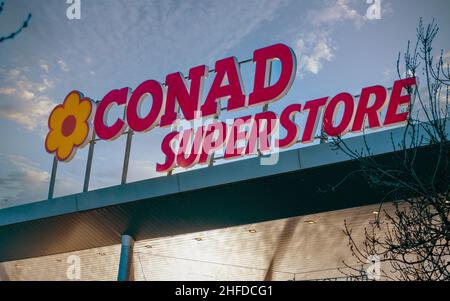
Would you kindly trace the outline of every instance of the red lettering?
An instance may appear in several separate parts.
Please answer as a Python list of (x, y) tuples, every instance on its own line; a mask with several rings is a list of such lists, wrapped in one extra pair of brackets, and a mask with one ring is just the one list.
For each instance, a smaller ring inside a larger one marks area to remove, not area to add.
[(278, 125), (278, 119), (276, 113), (269, 111), (265, 111), (267, 112), (262, 112), (255, 115), (251, 128), (250, 134), (248, 138), (247, 147), (245, 153), (246, 155), (251, 154), (256, 154), (256, 147), (263, 154), (271, 151), (270, 140), (272, 133), (277, 129)]
[(413, 78), (408, 78), (400, 80), (395, 81), (389, 103), (384, 122), (384, 125), (391, 125), (401, 123), (407, 120), (409, 113), (409, 109), (402, 113), (397, 113), (398, 107), (404, 105), (410, 106), (410, 94), (405, 95), (401, 95), (404, 88), (410, 87), (416, 85), (416, 78), (412, 77)]
[[(380, 126), (380, 123), (378, 114), (382, 109), (386, 101), (387, 94), (386, 90), (383, 86), (375, 86), (363, 88), (360, 96), (358, 105), (353, 124), (352, 131), (357, 132), (361, 131), (364, 125), (366, 115), (369, 124), (369, 128), (376, 128)], [(375, 100), (372, 106), (368, 107), (369, 102), (371, 94), (375, 96)]]
[(162, 164), (157, 163), (156, 166), (156, 171), (159, 172), (163, 173), (168, 172), (176, 167), (176, 163), (175, 161), (176, 157), (172, 147), (172, 144), (178, 140), (179, 134), (178, 132), (171, 132), (164, 138), (161, 145), (161, 149), (164, 154), (165, 154), (166, 158), (165, 162)]
[(277, 144), (281, 148), (286, 148), (291, 146), (296, 143), (299, 137), (300, 133), (299, 127), (293, 120), (294, 114), (301, 112), (301, 104), (292, 104), (284, 109), (280, 116), (280, 121), (281, 125), (285, 128), (287, 132), (285, 138), (278, 140)]
[(224, 156), (225, 159), (229, 159), (237, 157), (243, 156), (246, 148), (245, 146), (237, 146), (237, 143), (243, 140), (247, 140), (248, 131), (242, 128), (249, 124), (252, 120), (251, 115), (234, 119), (234, 121), (227, 139), (227, 143)]
[[(330, 136), (343, 136), (348, 130), (350, 126), (354, 111), (354, 100), (352, 95), (348, 93), (340, 93), (331, 99), (326, 108), (324, 113), (323, 124), (323, 128), (324, 132)], [(343, 116), (339, 124), (335, 126), (333, 123), (335, 122), (335, 116), (337, 112), (337, 107), (340, 102), (343, 102), (344, 106)]]
[(202, 150), (203, 148), (202, 154), (200, 160), (200, 164), (209, 163), (214, 152), (215, 151), (223, 147), (226, 140), (227, 132), (227, 125), (223, 122), (215, 122), (208, 125), (206, 130)]
[(121, 105), (126, 104), (130, 88), (123, 88), (118, 90), (113, 90), (106, 94), (102, 101), (98, 104), (95, 116), (94, 122), (94, 126), (96, 134), (100, 139), (107, 140), (114, 140), (122, 134), (126, 127), (125, 122), (119, 117), (112, 126), (107, 126), (107, 116), (109, 111), (114, 104)]
[[(208, 95), (204, 103), (201, 108), (203, 118), (204, 117), (210, 117), (219, 114), (220, 108), (220, 104), (219, 100), (224, 99), (228, 99), (227, 110), (232, 111), (240, 109), (245, 107), (245, 95), (243, 91), (243, 86), (237, 59), (234, 57), (229, 57), (216, 62), (215, 67), (216, 74)], [(224, 84), (225, 80), (229, 83)]]
[(208, 74), (208, 68), (203, 65), (190, 69), (189, 73), (190, 85), (190, 89), (188, 90), (183, 74), (179, 72), (167, 75), (166, 79), (167, 91), (167, 96), (165, 112), (161, 119), (161, 127), (170, 126), (177, 118), (178, 104), (186, 120), (192, 120), (196, 118), (195, 113), (198, 109), (202, 99), (204, 80)]
[(305, 103), (303, 110), (309, 110), (309, 111), (302, 138), (302, 143), (308, 143), (313, 141), (317, 130), (319, 110), (327, 103), (328, 97), (318, 99), (309, 101)]
[(185, 130), (183, 133), (181, 140), (180, 145), (177, 156), (177, 165), (184, 168), (188, 168), (193, 166), (193, 165), (197, 164), (200, 158), (201, 151), (203, 138), (203, 127), (199, 127), (195, 133), (193, 129)]
[[(162, 85), (156, 81), (152, 80), (147, 80), (139, 85), (134, 91), (131, 96), (127, 106), (126, 117), (127, 115), (127, 122), (130, 128), (137, 132), (144, 132), (153, 129), (158, 123), (164, 107), (165, 99), (164, 91)], [(145, 117), (141, 118), (139, 111), (144, 100), (148, 95), (152, 95), (152, 106), (150, 111)]]
[[(278, 44), (256, 50), (254, 53), (253, 60), (256, 64), (255, 69), (255, 75), (253, 92), (249, 95), (249, 106), (266, 104), (278, 100), (287, 94), (295, 78), (296, 70), (296, 60), (295, 55), (291, 48), (283, 44)], [(271, 61), (278, 59), (281, 63), (281, 72), (279, 80), (276, 83), (269, 85), (270, 77)]]

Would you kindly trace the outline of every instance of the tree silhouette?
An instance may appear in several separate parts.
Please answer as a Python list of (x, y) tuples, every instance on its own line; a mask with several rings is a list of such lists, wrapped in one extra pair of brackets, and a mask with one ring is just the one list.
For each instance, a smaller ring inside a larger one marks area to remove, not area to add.
[[(28, 27), (28, 25), (31, 19), (32, 15), (30, 12), (27, 17), (20, 27), (15, 31), (9, 34), (2, 36), (0, 36), (0, 42), (3, 42), (9, 39), (12, 39), (18, 35), (24, 28)], [(4, 1), (0, 2), (0, 14), (3, 12), (4, 8)]]
[[(447, 125), (450, 115), (450, 67), (442, 50), (438, 58), (433, 57), (433, 42), (439, 29), (434, 20), (425, 27), (421, 19), (417, 29), (417, 42), (411, 46), (410, 41), (403, 57), (404, 67), (402, 67), (400, 53), (397, 62), (397, 73), (400, 78), (421, 76), (422, 85), (408, 89), (411, 99), (409, 119), (406, 125), (402, 143), (397, 143), (391, 137), (391, 143), (397, 151), (395, 160), (387, 162), (370, 155), (371, 151), (369, 144), (363, 135), (365, 144), (361, 151), (353, 150), (341, 137), (333, 140), (334, 145), (360, 163), (359, 173), (364, 175), (370, 185), (384, 191), (384, 197), (380, 201), (380, 209), (375, 220), (367, 225), (362, 243), (357, 240), (346, 222), (344, 232), (347, 236), (351, 252), (361, 264), (367, 263), (367, 259), (372, 256), (377, 256), (383, 265), (380, 275), (389, 279), (406, 280), (450, 280), (450, 142), (447, 133)], [(417, 105), (422, 116), (413, 116), (411, 109)], [(420, 151), (426, 149), (426, 158)], [(343, 272), (348, 275), (353, 273)]]

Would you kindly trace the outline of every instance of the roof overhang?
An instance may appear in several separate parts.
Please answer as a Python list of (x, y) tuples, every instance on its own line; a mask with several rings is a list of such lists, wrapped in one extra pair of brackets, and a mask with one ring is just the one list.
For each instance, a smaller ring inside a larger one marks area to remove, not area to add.
[[(361, 175), (356, 175), (344, 182), (338, 189), (333, 191), (330, 187), (340, 182), (346, 175), (359, 168), (360, 164), (330, 144), (325, 143), (287, 151), (280, 153), (279, 162), (274, 165), (260, 165), (260, 158), (249, 159), (162, 177), (67, 196), (8, 208), (0, 210), (0, 262), (118, 244), (122, 234), (129, 234), (138, 240), (201, 231), (296, 216), (373, 204), (379, 202), (384, 192), (370, 187)], [(410, 138), (402, 127), (365, 135), (365, 139), (370, 148), (371, 154), (388, 163), (397, 160), (398, 151), (394, 149), (395, 142)], [(360, 151), (365, 144), (363, 135), (346, 139), (347, 146)], [(427, 145), (418, 150), (418, 159), (423, 161), (432, 149)]]

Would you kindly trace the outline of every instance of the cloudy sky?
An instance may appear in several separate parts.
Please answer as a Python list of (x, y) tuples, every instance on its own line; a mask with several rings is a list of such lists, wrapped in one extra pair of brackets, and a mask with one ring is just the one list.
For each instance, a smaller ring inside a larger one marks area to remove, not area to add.
[[(357, 94), (362, 87), (375, 84), (391, 85), (395, 77), (395, 62), (399, 51), (404, 51), (407, 41), (415, 38), (415, 28), (421, 16), (426, 22), (435, 18), (441, 29), (435, 45), (437, 55), (440, 49), (450, 50), (450, 2), (446, 0), (415, 1), (409, 0), (385, 0), (381, 2), (381, 20), (370, 20), (365, 16), (368, 5), (366, 0), (311, 1), (289, 0), (235, 0), (219, 1), (81, 0), (81, 20), (70, 20), (65, 16), (68, 5), (65, 0), (6, 0), (0, 16), (0, 36), (9, 34), (17, 29), (29, 12), (33, 15), (28, 27), (14, 39), (0, 42), (0, 208), (22, 203), (45, 199), (47, 194), (52, 157), (44, 151), (44, 141), (49, 112), (56, 104), (61, 103), (68, 92), (75, 89), (96, 100), (100, 100), (111, 88), (134, 87), (146, 79), (155, 79), (163, 82), (166, 74), (179, 71), (187, 74), (190, 67), (206, 64), (212, 67), (216, 60), (233, 54), (240, 60), (250, 59), (255, 49), (281, 42), (295, 49), (299, 62), (296, 80), (290, 93), (273, 107), (275, 111), (291, 102), (300, 102), (345, 91)], [(90, 189), (119, 184), (125, 140), (123, 136), (114, 142), (101, 142), (96, 145)], [(134, 136), (131, 157), (129, 179), (133, 181), (155, 176), (154, 165), (156, 161), (163, 161), (159, 143), (166, 132), (158, 129), (148, 133)], [(87, 146), (68, 164), (59, 164), (56, 196), (81, 192), (87, 152)], [(244, 77), (251, 78), (251, 65), (243, 68)]]

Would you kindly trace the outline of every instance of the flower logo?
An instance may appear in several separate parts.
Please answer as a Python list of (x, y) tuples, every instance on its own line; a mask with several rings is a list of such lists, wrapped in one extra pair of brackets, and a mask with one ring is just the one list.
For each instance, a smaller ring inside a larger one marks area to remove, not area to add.
[(63, 104), (56, 106), (52, 111), (49, 117), (48, 124), (49, 131), (45, 141), (45, 146), (48, 153), (56, 153), (57, 160), (69, 162), (74, 156), (77, 149), (83, 147), (88, 143), (91, 136), (91, 123), (94, 113), (95, 107), (92, 101), (88, 98), (84, 98), (80, 92), (76, 91), (71, 91), (66, 97)]

